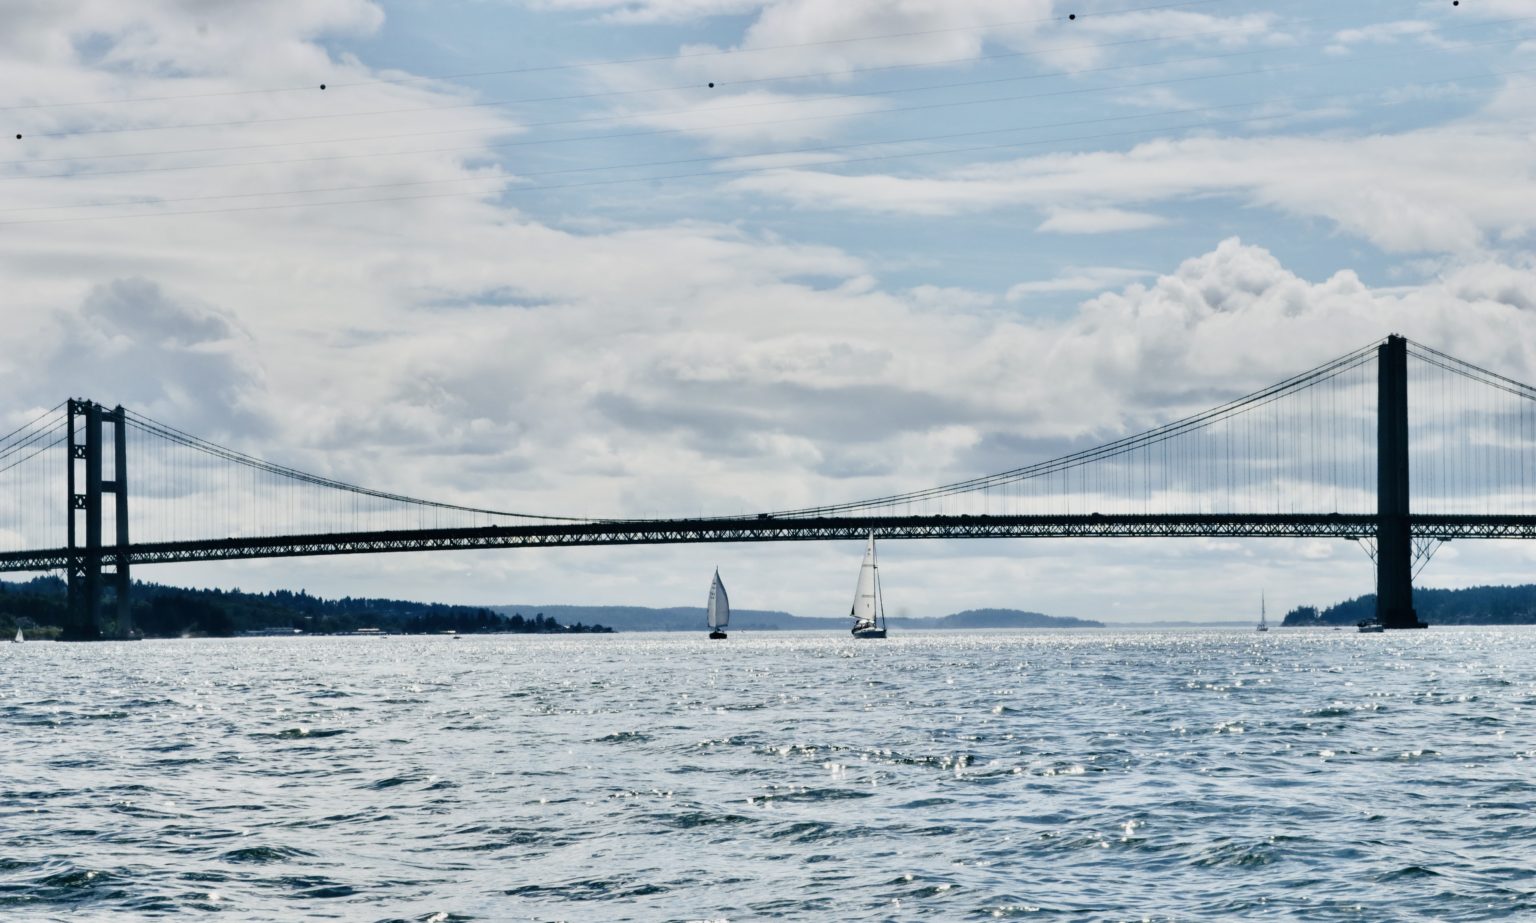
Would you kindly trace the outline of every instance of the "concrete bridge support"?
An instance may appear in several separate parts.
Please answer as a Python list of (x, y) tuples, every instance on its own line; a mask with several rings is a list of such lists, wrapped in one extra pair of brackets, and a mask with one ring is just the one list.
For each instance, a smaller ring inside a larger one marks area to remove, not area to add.
[[(109, 411), (95, 402), (71, 399), (68, 403), (68, 459), (67, 488), (69, 492), (67, 586), (68, 623), (63, 637), (67, 640), (99, 640), (102, 636), (103, 578), (110, 575), (115, 587), (116, 637), (133, 637), (130, 592), (131, 581), (127, 555), (129, 536), (126, 464), (126, 413), (120, 405)], [(114, 495), (115, 554), (108, 562), (102, 548), (104, 493)], [(112, 479), (104, 478), (104, 422), (112, 423), (113, 450)], [(79, 518), (84, 515), (84, 546), (79, 543)], [(103, 565), (110, 562), (114, 572), (103, 575)]]
[(1413, 606), (1412, 591), (1413, 552), (1410, 529), (1409, 435), (1407, 358), (1406, 339), (1393, 334), (1378, 349), (1378, 458), (1377, 585), (1376, 616), (1385, 628), (1393, 629), (1426, 627), (1418, 620)]

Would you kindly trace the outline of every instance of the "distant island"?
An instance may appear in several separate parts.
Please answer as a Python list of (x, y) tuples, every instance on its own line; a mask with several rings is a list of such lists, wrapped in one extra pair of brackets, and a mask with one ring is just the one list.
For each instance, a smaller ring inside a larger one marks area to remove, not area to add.
[(890, 619), (892, 624), (922, 629), (1039, 628), (1104, 628), (1105, 624), (1099, 621), (1069, 617), (1046, 615), (1034, 612), (1010, 609), (985, 608), (964, 611), (939, 618), (921, 619)]
[[(132, 598), (134, 627), (145, 637), (228, 637), (249, 633), (337, 634), (364, 631), (401, 634), (463, 634), (514, 633), (529, 634), (610, 633), (612, 627), (558, 619), (541, 612), (499, 612), (483, 607), (365, 598), (323, 599), (300, 590), (250, 594), (239, 590), (187, 589), (135, 581)], [(58, 638), (66, 621), (66, 586), (59, 577), (41, 577), (22, 583), (0, 582), (0, 636), (10, 637), (20, 626), (28, 638)], [(115, 625), (106, 625), (103, 634), (115, 635)], [(103, 617), (112, 618), (111, 606)]]
[[(1454, 590), (1422, 588), (1414, 590), (1414, 605), (1420, 620), (1431, 625), (1521, 625), (1536, 624), (1536, 585), (1482, 586)], [(1281, 623), (1286, 627), (1350, 626), (1375, 617), (1375, 594), (1367, 594), (1321, 609), (1311, 606), (1302, 606), (1288, 612)]]
[[(492, 607), (501, 612), (538, 610), (560, 620), (598, 620), (620, 631), (700, 631), (705, 624), (705, 609), (701, 607), (654, 608), (634, 606), (519, 605)], [(1104, 628), (1103, 622), (1010, 609), (975, 609), (940, 617), (891, 617), (887, 620), (890, 627), (911, 630), (944, 630), (1034, 628)], [(733, 630), (756, 631), (798, 630), (803, 631), (826, 630), (847, 631), (851, 623), (847, 617), (815, 617), (797, 616), (783, 611), (732, 609), (730, 626)]]

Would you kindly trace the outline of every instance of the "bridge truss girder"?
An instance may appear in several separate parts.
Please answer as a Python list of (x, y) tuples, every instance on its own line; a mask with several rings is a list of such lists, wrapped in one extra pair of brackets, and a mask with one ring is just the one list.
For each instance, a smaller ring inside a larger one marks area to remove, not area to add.
[[(1353, 540), (1376, 535), (1376, 515), (1319, 514), (1238, 515), (886, 516), (803, 518), (766, 517), (662, 520), (614, 520), (574, 523), (243, 538), (128, 545), (126, 554), (117, 546), (102, 547), (102, 556), (134, 565), (324, 555), (533, 547), (644, 545), (706, 543), (859, 540), (872, 533), (882, 539), (1093, 538), (1333, 538)], [(1410, 534), (1424, 539), (1536, 539), (1536, 516), (1472, 516), (1410, 515)], [(69, 565), (69, 549), (0, 553), (0, 572), (59, 570)]]

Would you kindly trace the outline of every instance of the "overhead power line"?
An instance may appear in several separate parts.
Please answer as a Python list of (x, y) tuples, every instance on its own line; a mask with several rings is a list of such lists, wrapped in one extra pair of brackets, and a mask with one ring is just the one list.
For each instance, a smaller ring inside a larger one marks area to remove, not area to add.
[[(326, 145), (485, 132), (484, 126), (337, 138), (321, 138), (267, 143), (121, 152), (106, 154), (0, 160), (0, 166), (87, 162), (101, 160), (254, 150), (311, 145)], [(931, 85), (902, 88), (886, 92), (918, 92), (939, 88), (1072, 77), (1112, 72), (1210, 62), (1273, 53), (1273, 49), (1263, 48), (1241, 51), (1072, 70), (1061, 70), (954, 84)], [(574, 100), (699, 88), (695, 84), (680, 87), (588, 94), (578, 96), (535, 98), (511, 101), (507, 104)], [(545, 144), (632, 137), (644, 134), (666, 134), (680, 132), (688, 129), (665, 129), (617, 135), (584, 135), (565, 138), (524, 140), (513, 144)], [(747, 82), (799, 79), (809, 76), (835, 76), (831, 71), (816, 75), (767, 78)], [(886, 68), (857, 69), (846, 73), (860, 73), (891, 68), (908, 68), (928, 65), (891, 65)], [(479, 149), (478, 145), (472, 148), (466, 147), (435, 149), (431, 152)], [(286, 160), (256, 162), (260, 164), (299, 162), (303, 161)], [(973, 59), (955, 59), (944, 63), (964, 63)], [(1511, 39), (1494, 42), (1501, 45), (1522, 40)], [(745, 124), (776, 124), (771, 121)]]
[[(1306, 99), (1338, 99), (1335, 93), (1302, 97), (1282, 98), (1150, 113), (1142, 113), (1001, 129), (913, 137), (752, 154), (593, 166), (477, 177), (219, 195), (0, 209), (0, 213), (110, 207), (395, 188), (452, 183), (506, 183), (521, 178), (696, 163), (722, 163), (766, 157), (803, 155), (863, 147), (916, 143), (929, 141), (1188, 114), (1196, 114)], [(1274, 112), (1246, 118), (1190, 123), (1029, 141), (1014, 141), (928, 151), (895, 153), (846, 158), (813, 164), (820, 167), (1034, 147), (1043, 145), (1131, 136), (1157, 132), (1208, 129), (1276, 121)], [(26, 224), (160, 217), (366, 204), (484, 195), (478, 192), (447, 192), (405, 196), (132, 214), (0, 221), (0, 226)], [(605, 179), (577, 183), (520, 187), (504, 190), (508, 193), (533, 192), (607, 185), (709, 177), (720, 178), (778, 172), (787, 168), (777, 165)], [(1285, 114), (1294, 117), (1332, 109), (1299, 110)], [(1429, 86), (1458, 81), (1460, 77), (1408, 86)], [(1399, 84), (1387, 89), (1402, 89), (1406, 85)], [(1536, 72), (1535, 68), (1510, 73)]]
[[(372, 152), (361, 154), (340, 154), (258, 161), (245, 161), (222, 164), (200, 164), (94, 171), (89, 173), (21, 174), (0, 178), (0, 182), (59, 177), (72, 179), (93, 177), (238, 168), (248, 166), (261, 166), (431, 154), (494, 150), (507, 150), (522, 147), (584, 141), (609, 140), (686, 133), (700, 128), (679, 128), (675, 129), (654, 129), (582, 137), (547, 139), (529, 139), (465, 146), (445, 147), (392, 152)], [(881, 114), (926, 111), (1001, 102), (1009, 102), (1091, 94), (1212, 80), (1224, 80), (1257, 74), (1303, 70), (1322, 67), (1339, 66), (1334, 60), (1221, 73), (1193, 75), (1158, 81), (1141, 81), (1097, 87), (1083, 87), (1028, 94), (1018, 94), (894, 107), (880, 110)], [(842, 113), (800, 116), (784, 119), (719, 124), (711, 127), (718, 130), (821, 121), (848, 117)], [(1414, 84), (1394, 83), (1394, 87), (1439, 85), (1449, 82), (1493, 76), (1506, 76), (1527, 73), (1529, 69), (1517, 69), (1508, 71), (1494, 71)], [(1271, 97), (1265, 102), (1285, 102), (1299, 99), (1336, 98), (1337, 93), (1297, 97)], [(1355, 61), (1385, 60), (1416, 54), (1416, 51), (1382, 55)], [(1240, 104), (1173, 111), (1177, 113), (1226, 109), (1248, 104)], [(1502, 45), (1520, 41), (1520, 39), (1500, 39), (1483, 45)], [(734, 156), (743, 157), (796, 152), (764, 152)], [(1158, 113), (1142, 113), (1121, 118), (1150, 117)], [(958, 135), (982, 134), (994, 132), (966, 132)], [(86, 158), (62, 159), (72, 163)], [(134, 155), (103, 155), (114, 158)], [(840, 100), (852, 96), (826, 97)], [(180, 152), (157, 152), (154, 156)], [(920, 87), (913, 90), (933, 89), (935, 87)], [(560, 125), (569, 123), (555, 122), (547, 125)], [(419, 185), (418, 182), (394, 185)], [(943, 86), (962, 86), (971, 84), (955, 84)], [(993, 83), (1001, 81), (982, 81), (978, 83)], [(697, 158), (688, 162), (714, 158)], [(1081, 121), (1061, 124), (1082, 124)], [(861, 143), (846, 146), (866, 146)], [(457, 179), (443, 182), (463, 182)], [(941, 135), (933, 137), (949, 137), (953, 135)], [(18, 161), (0, 162), (14, 164)], [(836, 145), (826, 149), (837, 149)], [(195, 150), (185, 153), (199, 153)]]
[[(45, 132), (30, 134), (30, 138), (63, 138), (211, 128), (227, 128), (260, 125), (434, 112), (506, 107), (524, 102), (515, 100), (484, 100), (472, 102), (348, 112), (326, 112), (303, 115), (250, 119)], [(1022, 57), (1041, 57), (1062, 52), (1109, 48), (1251, 31), (1247, 26), (1201, 32), (1154, 36), (1094, 44), (1040, 49), (1018, 54)], [(897, 90), (842, 94), (824, 94), (819, 97), (803, 97), (790, 102), (852, 98), (901, 91)], [(621, 119), (630, 116), (612, 116), (528, 124), (520, 127), (528, 128)], [(704, 111), (714, 111), (781, 104), (777, 102), (761, 102), (726, 106), (710, 107)], [(675, 112), (695, 112), (700, 110), (688, 109)], [(663, 111), (652, 115), (676, 113)]]
[[(47, 103), (31, 103), (0, 106), (0, 112), (185, 100), (262, 94), (311, 93), (319, 89), (333, 90), (366, 86), (393, 85), (607, 67), (756, 54), (795, 49), (952, 33), (974, 32), (1025, 25), (1036, 25), (1076, 20), (1076, 13), (1025, 20), (1014, 20), (945, 28), (878, 34), (749, 48), (724, 49), (652, 56), (472, 71), (337, 83), (320, 80), (306, 85), (243, 89), (187, 94), (108, 98)], [(1213, 5), (1229, 0), (1182, 0), (1180, 2), (1098, 11), (1092, 15), (1096, 19), (1139, 13)]]

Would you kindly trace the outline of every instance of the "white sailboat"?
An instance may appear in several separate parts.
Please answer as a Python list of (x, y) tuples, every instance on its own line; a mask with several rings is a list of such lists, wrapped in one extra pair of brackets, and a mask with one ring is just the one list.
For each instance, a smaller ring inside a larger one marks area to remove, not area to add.
[(24, 639), (22, 629), (18, 625), (15, 637), (13, 640), (13, 643), (23, 643)]
[(1256, 630), (1260, 632), (1266, 632), (1269, 630), (1266, 619), (1265, 604), (1263, 593), (1261, 591), (1261, 617)]
[(856, 639), (886, 639), (886, 628), (880, 591), (874, 536), (870, 533), (865, 556), (862, 563), (850, 616), (855, 620), (851, 633)]
[(728, 596), (717, 569), (714, 576), (710, 590), (707, 613), (707, 624), (711, 630), (709, 635), (710, 639), (724, 639), (728, 637), (725, 631), (729, 621), (730, 611)]

